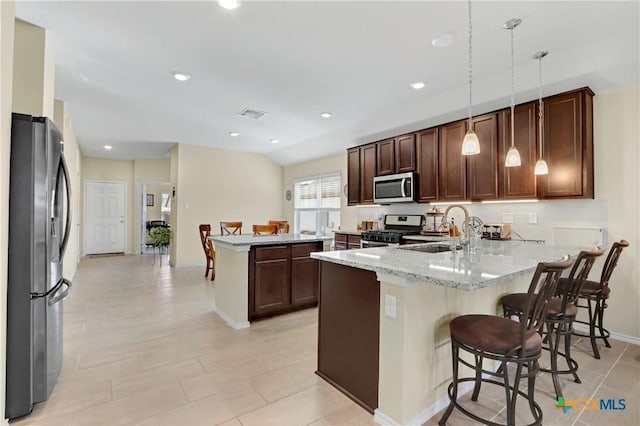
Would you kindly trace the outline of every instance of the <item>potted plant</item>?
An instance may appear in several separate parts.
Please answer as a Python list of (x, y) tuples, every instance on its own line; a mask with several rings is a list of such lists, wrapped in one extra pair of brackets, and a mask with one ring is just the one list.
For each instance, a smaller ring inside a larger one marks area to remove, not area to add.
[(169, 244), (170, 240), (171, 233), (169, 229), (165, 227), (153, 227), (150, 231), (149, 235), (154, 246), (161, 247), (167, 246)]

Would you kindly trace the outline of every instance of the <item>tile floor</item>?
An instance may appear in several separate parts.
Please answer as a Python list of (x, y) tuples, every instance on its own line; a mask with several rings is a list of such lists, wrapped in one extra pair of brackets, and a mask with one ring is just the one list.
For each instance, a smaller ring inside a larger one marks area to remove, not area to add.
[[(12, 426), (41, 425), (289, 425), (374, 425), (373, 417), (314, 374), (316, 364), (317, 310), (313, 309), (255, 323), (248, 330), (234, 331), (211, 311), (211, 300), (215, 285), (202, 276), (204, 268), (171, 268), (144, 255), (85, 259), (81, 262), (70, 295), (65, 301), (65, 332), (64, 365), (58, 384), (49, 400), (36, 406), (32, 414), (11, 422)], [(574, 352), (580, 366), (581, 385), (564, 380), (566, 398), (626, 398), (625, 411), (571, 411), (565, 414), (554, 408), (553, 388), (548, 375), (541, 375), (537, 386), (537, 399), (545, 412), (544, 424), (579, 425), (640, 425), (640, 347), (614, 340), (613, 348), (601, 350), (603, 359), (595, 360), (589, 355), (587, 342), (577, 341)], [(500, 389), (483, 388), (480, 399), (473, 409), (500, 421), (504, 408)], [(449, 424), (474, 424), (454, 411)], [(437, 424), (439, 414), (425, 424)], [(518, 420), (527, 421), (525, 413)]]

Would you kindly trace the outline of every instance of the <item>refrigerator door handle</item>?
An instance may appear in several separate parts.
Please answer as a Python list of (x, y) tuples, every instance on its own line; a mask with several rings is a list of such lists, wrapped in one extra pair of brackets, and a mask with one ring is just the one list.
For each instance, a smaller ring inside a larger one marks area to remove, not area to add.
[(67, 205), (66, 212), (66, 220), (64, 233), (60, 245), (60, 256), (63, 257), (68, 243), (70, 233), (72, 213), (71, 209), (72, 205), (71, 200), (71, 191), (70, 184), (71, 184), (67, 166), (65, 160), (63, 152), (60, 157), (60, 169), (64, 178), (65, 182), (66, 201)]
[(47, 291), (42, 293), (32, 292), (30, 294), (30, 299), (35, 299), (44, 297), (48, 297), (49, 295), (53, 294), (59, 290), (59, 289), (63, 284), (64, 279), (60, 279), (55, 286), (54, 286)]
[[(48, 306), (51, 306), (57, 303), (63, 299), (68, 295), (71, 285), (72, 285), (70, 281), (64, 278), (63, 278), (59, 281), (59, 285), (54, 286), (59, 289), (63, 286), (61, 285), (66, 285), (66, 288), (59, 294), (54, 297), (50, 297), (48, 301), (47, 302)], [(52, 295), (56, 293), (54, 292), (53, 291)]]

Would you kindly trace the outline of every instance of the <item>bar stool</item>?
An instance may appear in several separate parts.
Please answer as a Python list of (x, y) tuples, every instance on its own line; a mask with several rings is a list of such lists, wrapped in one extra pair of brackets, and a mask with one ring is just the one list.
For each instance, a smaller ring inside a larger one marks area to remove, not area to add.
[[(515, 412), (517, 396), (522, 396), (527, 400), (534, 419), (533, 425), (540, 425), (542, 420), (542, 410), (534, 399), (535, 378), (539, 370), (538, 360), (541, 354), (542, 342), (540, 331), (543, 325), (549, 301), (554, 294), (562, 271), (571, 266), (572, 260), (566, 255), (561, 262), (539, 263), (532, 278), (525, 300), (523, 321), (518, 322), (498, 316), (486, 315), (465, 315), (454, 318), (449, 325), (451, 336), (453, 371), (453, 379), (448, 388), (450, 403), (439, 423), (444, 426), (455, 407), (469, 417), (485, 424), (496, 424), (480, 417), (462, 407), (457, 401), (458, 383), (473, 381), (475, 385), (471, 399), (477, 401), (482, 381), (504, 387), (507, 407), (507, 425), (515, 425)], [(458, 378), (459, 363), (475, 370), (475, 377)], [(500, 362), (501, 368), (496, 372), (482, 368), (484, 358)], [(460, 349), (472, 354), (475, 360), (475, 366), (459, 357)], [(516, 364), (515, 378), (510, 385), (508, 363)], [(522, 377), (528, 378), (528, 387), (526, 393), (518, 388)], [(483, 377), (483, 373), (488, 376), (502, 378), (502, 382), (491, 378)], [(526, 374), (521, 370), (526, 366)]]
[(205, 276), (206, 278), (211, 270), (211, 281), (215, 281), (215, 250), (212, 241), (207, 238), (211, 235), (211, 228), (210, 224), (199, 224), (199, 233), (203, 250), (206, 258)]
[(262, 234), (274, 235), (278, 233), (278, 226), (275, 224), (262, 225), (258, 225), (254, 224), (252, 227), (253, 235), (264, 235)]
[(225, 221), (220, 222), (220, 227), (221, 235), (242, 235), (242, 221), (231, 221), (233, 222)]
[[(579, 308), (588, 308), (589, 322), (577, 320), (575, 322), (589, 325), (589, 335), (573, 331), (575, 336), (589, 337), (595, 358), (600, 359), (599, 351), (596, 343), (596, 339), (603, 339), (606, 347), (611, 348), (608, 339), (611, 333), (603, 327), (603, 319), (604, 311), (607, 306), (606, 302), (610, 296), (609, 280), (616, 265), (623, 249), (630, 245), (625, 239), (619, 242), (614, 242), (607, 256), (599, 282), (586, 280), (579, 294), (578, 302), (582, 299), (588, 301), (586, 305), (575, 304)], [(559, 285), (563, 285), (563, 280), (562, 278)], [(596, 335), (596, 326), (598, 330), (598, 335)]]
[[(546, 331), (545, 342), (549, 345), (548, 349), (550, 353), (551, 368), (539, 370), (552, 373), (554, 388), (557, 398), (563, 397), (559, 374), (572, 374), (576, 383), (582, 383), (577, 374), (578, 366), (577, 362), (571, 358), (571, 336), (573, 332), (573, 325), (577, 312), (576, 302), (580, 291), (596, 258), (602, 255), (604, 251), (600, 246), (592, 251), (581, 251), (575, 261), (568, 277), (564, 281), (564, 285), (559, 282), (555, 296), (550, 301), (545, 319)], [(525, 315), (526, 299), (527, 295), (523, 293), (513, 293), (505, 296), (502, 301), (504, 317), (517, 316), (521, 322)], [(558, 356), (565, 358), (568, 366), (567, 370), (558, 370)], [(564, 337), (565, 353), (559, 352), (561, 337)]]

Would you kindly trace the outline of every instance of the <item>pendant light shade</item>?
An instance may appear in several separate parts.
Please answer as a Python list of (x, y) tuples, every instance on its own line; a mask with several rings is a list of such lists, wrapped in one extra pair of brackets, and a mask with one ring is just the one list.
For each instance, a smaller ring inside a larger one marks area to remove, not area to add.
[(534, 175), (548, 175), (549, 171), (547, 163), (543, 158), (543, 135), (544, 115), (544, 111), (542, 99), (542, 59), (549, 53), (546, 51), (540, 51), (533, 55), (534, 59), (538, 60), (539, 64), (539, 98), (538, 127), (540, 152), (540, 156), (535, 166), (534, 171)]
[(514, 29), (521, 23), (521, 19), (514, 18), (506, 22), (503, 26), (506, 29), (510, 30), (511, 38), (511, 145), (505, 158), (505, 167), (517, 167), (521, 166), (521, 159), (520, 154), (515, 144), (515, 91), (514, 87), (515, 83), (514, 68)]
[(469, 57), (468, 55), (469, 97), (469, 116), (468, 129), (462, 144), (462, 155), (475, 155), (480, 153), (480, 144), (477, 136), (472, 127), (472, 51), (472, 25), (471, 4), (470, 0), (468, 2), (468, 30), (469, 34), (468, 41), (468, 49)]

